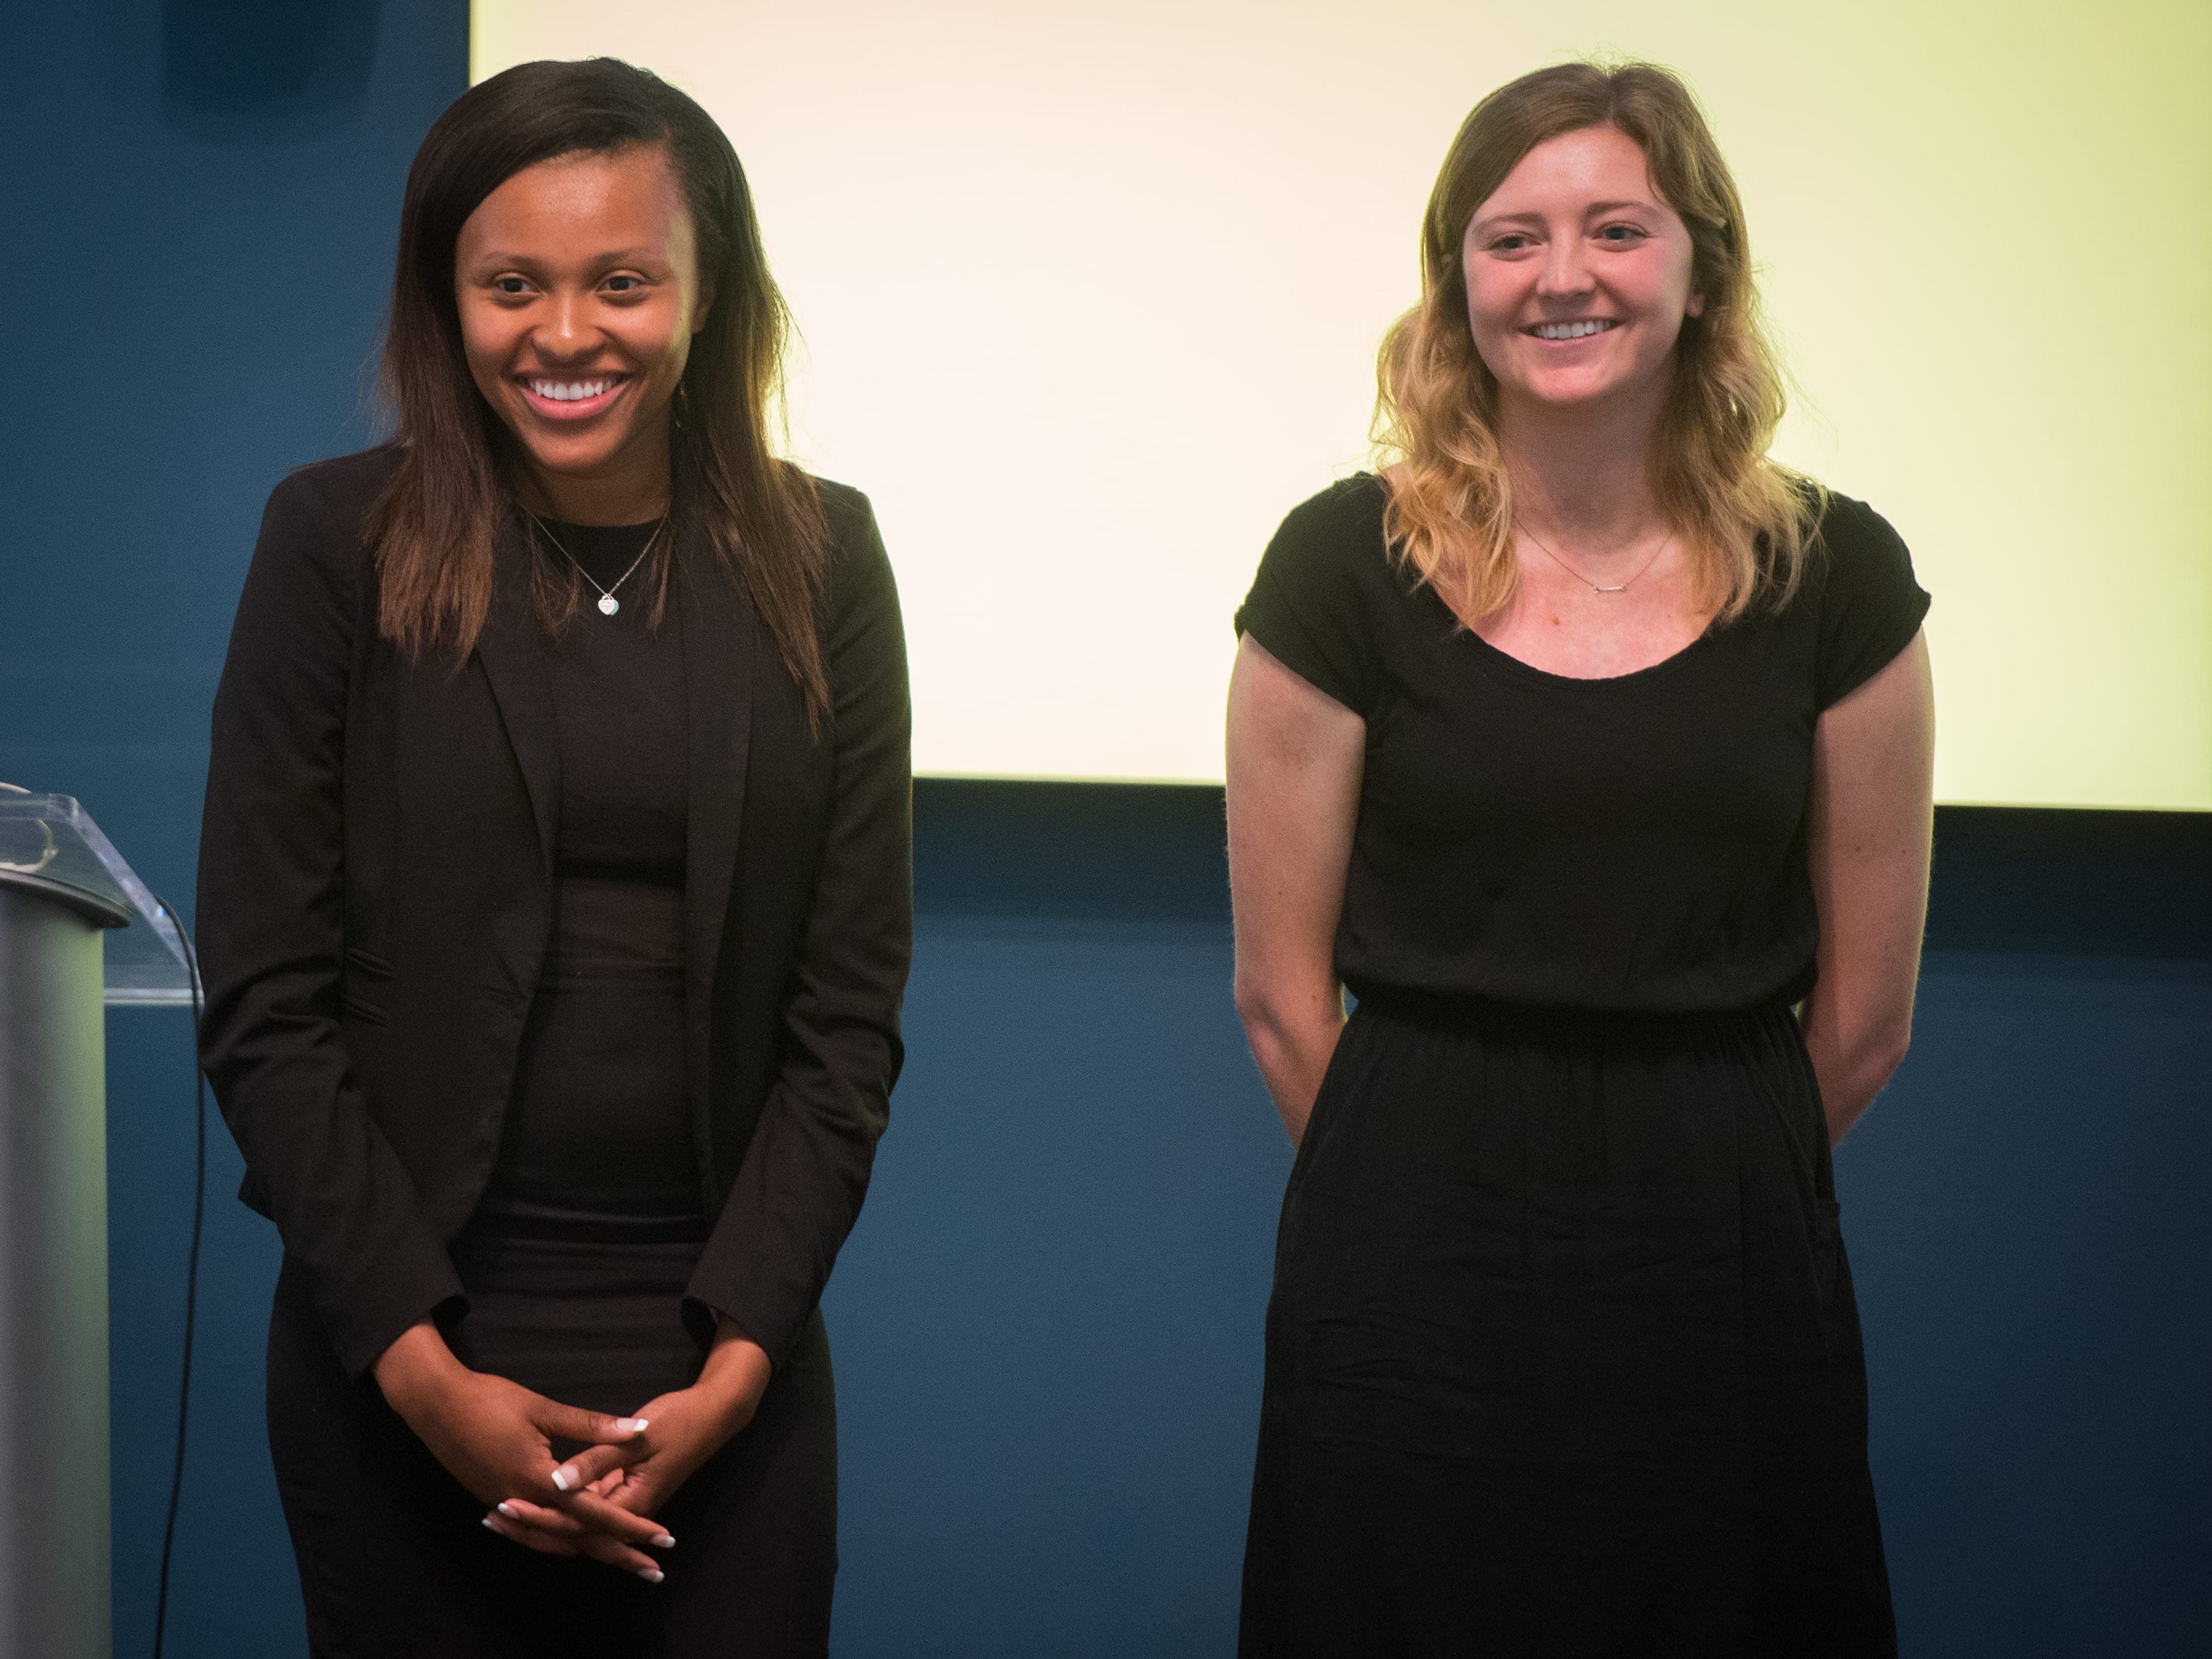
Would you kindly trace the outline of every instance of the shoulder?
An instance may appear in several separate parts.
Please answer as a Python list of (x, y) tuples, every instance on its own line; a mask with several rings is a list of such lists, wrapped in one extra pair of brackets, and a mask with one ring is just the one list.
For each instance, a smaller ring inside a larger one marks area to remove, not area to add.
[(1348, 555), (1379, 555), (1386, 550), (1383, 531), (1389, 488), (1378, 475), (1363, 472), (1339, 481), (1299, 503), (1287, 514), (1276, 534), (1276, 543), (1327, 549)]
[(263, 551), (317, 565), (334, 574), (345, 571), (348, 578), (373, 562), (375, 508), (401, 464), (403, 451), (390, 444), (367, 451), (308, 464), (289, 471), (272, 489), (264, 515), (260, 541)]
[(386, 444), (362, 452), (311, 463), (295, 469), (278, 483), (270, 496), (269, 511), (289, 520), (316, 521), (358, 538), (367, 535), (376, 505), (400, 466), (404, 453), (397, 444)]
[(1272, 538), (1234, 624), (1237, 634), (1252, 637), (1275, 659), (1336, 701), (1364, 715), (1373, 707), (1382, 683), (1376, 619), (1394, 585), (1384, 530), (1387, 485), (1375, 474), (1359, 474), (1334, 484), (1293, 507)]
[(1286, 514), (1265, 550), (1255, 589), (1278, 588), (1294, 595), (1340, 592), (1389, 582), (1391, 568), (1384, 524), (1389, 488), (1376, 474), (1363, 473), (1339, 481), (1299, 503)]
[(1867, 503), (1844, 495), (1829, 494), (1822, 503), (1812, 568), (1797, 605), (1808, 616), (1814, 639), (1817, 706), (1825, 709), (1879, 671), (1911, 641), (1929, 608), (1929, 597), (1917, 582), (1910, 550), (1894, 527)]
[(1859, 499), (1827, 490), (1820, 502), (1820, 515), (1814, 527), (1807, 597), (1822, 609), (1885, 599), (1898, 603), (1921, 591), (1913, 572), (1913, 555), (1893, 524)]
[(395, 444), (307, 465), (289, 472), (272, 489), (264, 511), (247, 583), (249, 596), (258, 592), (288, 611), (307, 605), (337, 606), (347, 612), (369, 592), (374, 584), (374, 526), (377, 503), (401, 464), (402, 453)]
[(823, 620), (832, 643), (860, 635), (899, 633), (899, 605), (895, 575), (868, 496), (856, 487), (815, 477), (811, 483), (821, 507), (826, 538), (822, 581)]
[(1852, 611), (1913, 611), (1913, 615), (1927, 611), (1927, 596), (1913, 572), (1913, 555), (1893, 524), (1858, 498), (1829, 490), (1821, 501), (1804, 599), (1831, 621)]
[(1828, 490), (1821, 502), (1815, 533), (1826, 562), (1848, 568), (1869, 564), (1900, 564), (1911, 572), (1911, 554), (1905, 547), (1905, 540), (1890, 521), (1854, 495)]
[(810, 477), (823, 515), (832, 565), (882, 556), (882, 545), (871, 500), (863, 491), (849, 484), (817, 477)]

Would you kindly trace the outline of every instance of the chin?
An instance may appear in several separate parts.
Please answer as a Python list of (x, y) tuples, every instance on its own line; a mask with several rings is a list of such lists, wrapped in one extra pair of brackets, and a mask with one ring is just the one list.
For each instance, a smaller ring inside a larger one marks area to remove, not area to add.
[(590, 441), (567, 441), (549, 444), (526, 441), (523, 447), (534, 465), (543, 471), (558, 476), (586, 477), (605, 465), (620, 449), (618, 437), (600, 438), (596, 434)]

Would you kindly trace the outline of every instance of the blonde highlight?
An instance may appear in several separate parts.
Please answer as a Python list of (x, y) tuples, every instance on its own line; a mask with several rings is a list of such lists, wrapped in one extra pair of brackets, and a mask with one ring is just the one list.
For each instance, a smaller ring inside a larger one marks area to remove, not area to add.
[(1536, 70), (1490, 93), (1469, 112), (1451, 144), (1425, 212), (1421, 241), (1422, 299), (1389, 329), (1379, 349), (1373, 442), (1390, 486), (1384, 529), (1399, 556), (1468, 624), (1500, 611), (1517, 591), (1511, 482), (1498, 433), (1498, 383), (1477, 352), (1469, 324), (1461, 243), (1472, 216), (1531, 149), (1555, 137), (1602, 125), (1620, 130), (1645, 153), (1654, 185), (1689, 230), (1701, 314), (1684, 319), (1671, 391), (1655, 438), (1651, 481), (1657, 509), (1689, 556), (1695, 590), (1719, 622), (1733, 620), (1756, 604), (1785, 605), (1804, 580), (1821, 500), (1820, 487), (1766, 454), (1787, 404), (1783, 369), (1762, 322), (1739, 192), (1692, 94), (1678, 77), (1655, 64), (1577, 63)]

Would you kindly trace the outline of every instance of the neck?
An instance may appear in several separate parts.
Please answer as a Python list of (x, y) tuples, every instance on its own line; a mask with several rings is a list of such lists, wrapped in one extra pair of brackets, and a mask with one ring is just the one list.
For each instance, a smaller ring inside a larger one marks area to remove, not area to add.
[(668, 511), (671, 497), (671, 471), (668, 435), (665, 427), (658, 433), (645, 435), (590, 472), (556, 472), (539, 465), (525, 454), (515, 482), (522, 506), (539, 516), (583, 526), (615, 526), (642, 523), (659, 518)]
[(1512, 487), (1515, 519), (1547, 544), (1573, 546), (1587, 562), (1638, 556), (1664, 528), (1651, 486), (1650, 465), (1660, 410), (1648, 399), (1594, 409), (1566, 409), (1510, 398), (1499, 407), (1499, 441)]

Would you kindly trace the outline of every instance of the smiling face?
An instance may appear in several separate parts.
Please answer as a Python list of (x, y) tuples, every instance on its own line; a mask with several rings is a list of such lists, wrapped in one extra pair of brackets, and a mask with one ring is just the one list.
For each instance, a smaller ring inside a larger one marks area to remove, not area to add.
[(641, 145), (607, 155), (576, 154), (528, 167), (503, 181), (465, 220), (456, 243), (455, 291), (465, 356), (476, 386), (519, 442), (542, 507), (582, 522), (640, 522), (665, 510), (667, 497), (670, 405), (711, 296), (700, 294), (693, 226), (664, 150)]
[(1533, 147), (1471, 217), (1461, 247), (1470, 323), (1476, 350), (1498, 382), (1502, 414), (1518, 403), (1560, 409), (1648, 401), (1654, 416), (1664, 401), (1683, 319), (1702, 313), (1705, 301), (1692, 288), (1692, 248), (1686, 226), (1652, 185), (1644, 154), (1633, 140), (1613, 127), (1596, 126), (1565, 133)]

